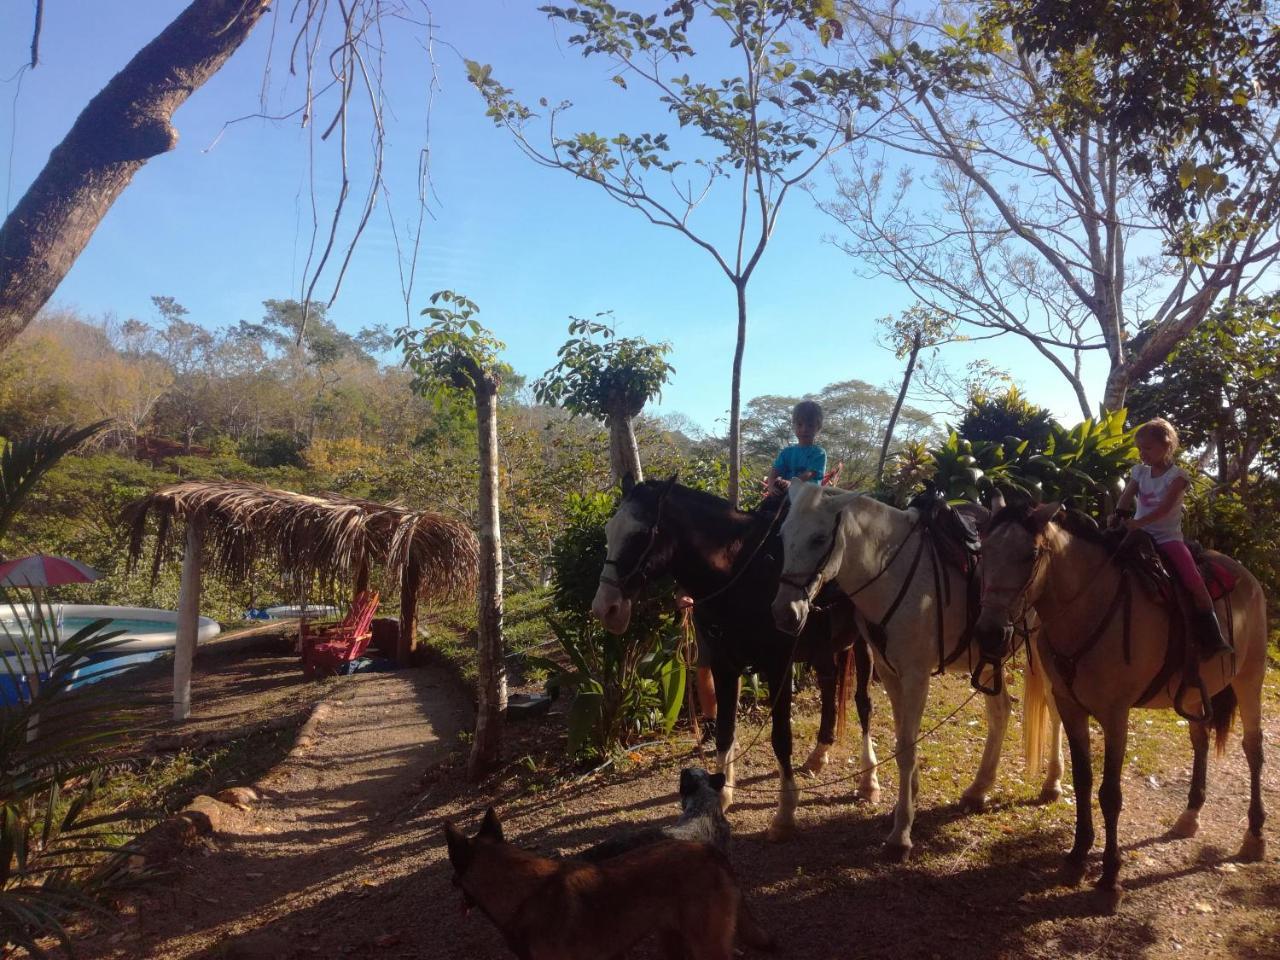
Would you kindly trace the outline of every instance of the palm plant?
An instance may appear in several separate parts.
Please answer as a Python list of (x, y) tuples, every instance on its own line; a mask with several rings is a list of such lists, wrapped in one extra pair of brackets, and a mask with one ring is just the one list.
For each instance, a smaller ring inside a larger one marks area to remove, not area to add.
[[(97, 620), (54, 645), (48, 635), (54, 624), (54, 611), (35, 600), (23, 601), (0, 589), (0, 609), (9, 608), (0, 626), (8, 652), (0, 678), (9, 695), (0, 707), (0, 946), (17, 945), (39, 957), (41, 940), (51, 935), (67, 945), (66, 918), (74, 908), (95, 906), (102, 891), (125, 880), (127, 850), (119, 845), (116, 825), (130, 816), (124, 812), (96, 818), (88, 813), (102, 778), (101, 749), (120, 734), (120, 711), (106, 709), (100, 695), (84, 692), (68, 696), (76, 671), (88, 661), (109, 658), (121, 632), (107, 630), (110, 620)], [(105, 420), (82, 428), (50, 428), (5, 445), (0, 454), (0, 543), (36, 484), (58, 461), (106, 426)]]

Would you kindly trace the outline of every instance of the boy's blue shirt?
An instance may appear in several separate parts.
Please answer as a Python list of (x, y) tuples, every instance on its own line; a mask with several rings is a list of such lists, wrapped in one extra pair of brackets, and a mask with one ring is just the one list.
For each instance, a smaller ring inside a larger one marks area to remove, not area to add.
[(792, 480), (799, 474), (813, 470), (814, 476), (811, 482), (820, 483), (825, 473), (826, 461), (826, 454), (823, 448), (817, 445), (803, 446), (797, 444), (786, 447), (778, 454), (773, 467), (782, 479)]

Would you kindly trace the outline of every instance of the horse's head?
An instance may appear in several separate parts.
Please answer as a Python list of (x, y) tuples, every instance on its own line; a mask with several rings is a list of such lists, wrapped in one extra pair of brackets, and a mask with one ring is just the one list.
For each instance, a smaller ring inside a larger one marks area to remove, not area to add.
[(591, 611), (611, 633), (623, 633), (629, 624), (632, 600), (650, 580), (662, 575), (669, 564), (674, 541), (662, 524), (665, 503), (675, 484), (675, 475), (666, 481), (635, 484), (629, 473), (623, 479), (624, 498), (606, 525), (606, 557)]
[(783, 632), (799, 634), (807, 619), (810, 603), (825, 582), (833, 578), (843, 559), (844, 533), (842, 527), (843, 508), (859, 494), (824, 492), (818, 485), (810, 483), (792, 483), (788, 492), (790, 508), (780, 530), (783, 547), (783, 569), (772, 608), (775, 624)]
[(1038, 597), (1043, 585), (1046, 527), (1062, 507), (1055, 502), (1038, 506), (1025, 505), (1004, 507), (996, 511), (983, 531), (980, 570), (981, 595), (979, 615), (975, 625), (975, 636), (983, 650), (1000, 648), (1009, 625), (1016, 615)]

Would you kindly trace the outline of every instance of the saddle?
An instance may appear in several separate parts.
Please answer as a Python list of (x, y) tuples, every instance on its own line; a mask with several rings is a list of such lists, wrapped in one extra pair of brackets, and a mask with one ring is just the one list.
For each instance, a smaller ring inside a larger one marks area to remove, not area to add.
[(912, 498), (907, 509), (916, 509), (920, 514), (922, 524), (929, 530), (940, 558), (969, 577), (975, 568), (980, 554), (980, 538), (975, 518), (952, 507), (943, 494), (935, 489), (928, 489)]
[[(1166, 564), (1153, 539), (1147, 534), (1134, 535), (1121, 531), (1108, 531), (1104, 536), (1112, 538), (1114, 555), (1123, 568), (1132, 574), (1155, 601), (1164, 605), (1169, 614), (1171, 627), (1167, 653), (1161, 669), (1139, 699), (1139, 705), (1148, 702), (1177, 674), (1181, 674), (1173, 705), (1176, 713), (1192, 722), (1209, 722), (1212, 717), (1212, 708), (1201, 673), (1201, 665), (1192, 617), (1193, 605), (1190, 594), (1174, 570)], [(1210, 556), (1200, 544), (1188, 540), (1187, 546), (1213, 600), (1227, 598), (1228, 612), (1225, 621), (1229, 635), (1231, 630), (1230, 595), (1236, 585), (1237, 576), (1221, 562)], [(1199, 716), (1192, 714), (1181, 705), (1186, 692), (1192, 689), (1198, 691), (1201, 703)]]

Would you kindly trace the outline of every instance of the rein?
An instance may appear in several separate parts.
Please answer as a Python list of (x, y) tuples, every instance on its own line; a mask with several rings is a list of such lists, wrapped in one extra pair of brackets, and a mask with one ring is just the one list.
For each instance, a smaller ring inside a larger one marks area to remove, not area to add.
[(784, 511), (781, 505), (774, 515), (761, 538), (747, 559), (725, 584), (703, 597), (693, 599), (694, 605), (706, 603), (722, 595), (730, 590), (748, 570), (772, 535)]

